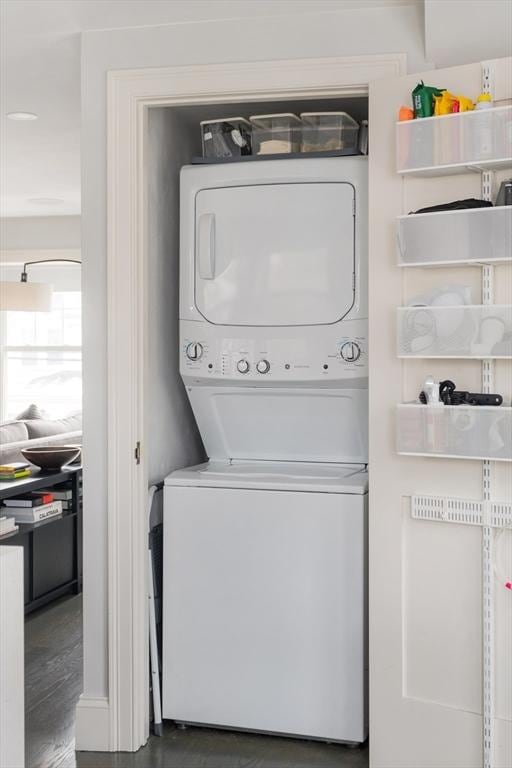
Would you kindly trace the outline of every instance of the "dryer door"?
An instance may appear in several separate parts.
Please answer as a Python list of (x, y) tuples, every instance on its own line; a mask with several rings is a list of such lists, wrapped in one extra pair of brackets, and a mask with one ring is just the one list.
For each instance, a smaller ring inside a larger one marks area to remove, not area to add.
[(197, 309), (210, 323), (240, 326), (268, 326), (321, 325), (335, 323), (347, 314), (353, 305), (355, 285), (354, 188), (350, 183), (325, 183), (266, 184), (201, 190), (196, 197), (195, 298)]

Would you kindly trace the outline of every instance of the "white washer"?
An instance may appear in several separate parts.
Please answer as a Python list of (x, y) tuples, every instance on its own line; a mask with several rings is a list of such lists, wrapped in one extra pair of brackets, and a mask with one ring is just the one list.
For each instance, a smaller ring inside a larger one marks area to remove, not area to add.
[(164, 596), (163, 717), (179, 721), (337, 741), (363, 742), (367, 735), (366, 696), (366, 562), (367, 475), (361, 467), (337, 465), (213, 462), (173, 473), (166, 481), (164, 492)]
[(164, 496), (163, 716), (180, 721), (357, 743), (366, 739), (366, 531), (368, 442), (367, 287), (367, 158), (360, 157), (251, 162), (183, 168), (181, 179), (180, 294), (180, 370), (210, 463), (173, 473), (166, 481)]

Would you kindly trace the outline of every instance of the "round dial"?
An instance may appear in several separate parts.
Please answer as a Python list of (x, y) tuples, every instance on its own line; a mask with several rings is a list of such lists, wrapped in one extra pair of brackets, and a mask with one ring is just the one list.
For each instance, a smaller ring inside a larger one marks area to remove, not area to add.
[(267, 374), (270, 369), (270, 364), (268, 360), (263, 359), (259, 361), (258, 362), (256, 366), (257, 371), (261, 374)]
[(238, 372), (244, 374), (248, 373), (250, 369), (250, 365), (248, 361), (245, 359), (240, 359), (237, 364), (237, 368)]
[(192, 361), (197, 361), (202, 357), (203, 353), (203, 346), (198, 342), (192, 342), (187, 345), (186, 350), (186, 354), (188, 358)]
[(354, 362), (358, 360), (361, 354), (361, 350), (359, 346), (356, 342), (352, 341), (348, 341), (343, 343), (340, 349), (340, 353), (343, 360), (347, 362)]

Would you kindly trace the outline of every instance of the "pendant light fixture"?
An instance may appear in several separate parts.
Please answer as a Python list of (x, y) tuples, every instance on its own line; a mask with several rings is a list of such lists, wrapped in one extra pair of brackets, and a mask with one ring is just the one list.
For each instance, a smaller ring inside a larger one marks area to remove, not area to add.
[(20, 282), (0, 281), (0, 310), (7, 311), (46, 312), (51, 311), (52, 301), (52, 286), (48, 283), (36, 283), (28, 281), (27, 267), (36, 264), (70, 263), (81, 264), (80, 260), (70, 259), (53, 259), (26, 262), (21, 273)]

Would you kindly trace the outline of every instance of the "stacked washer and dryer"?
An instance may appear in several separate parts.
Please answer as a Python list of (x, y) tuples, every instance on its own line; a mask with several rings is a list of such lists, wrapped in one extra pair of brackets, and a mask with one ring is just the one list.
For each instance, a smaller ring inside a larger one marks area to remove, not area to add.
[(364, 156), (237, 163), (184, 167), (181, 176), (180, 370), (209, 459), (207, 463), (172, 473), (164, 483), (163, 716), (179, 722), (354, 743), (367, 739), (367, 546), (368, 438), (367, 291), (367, 160)]

